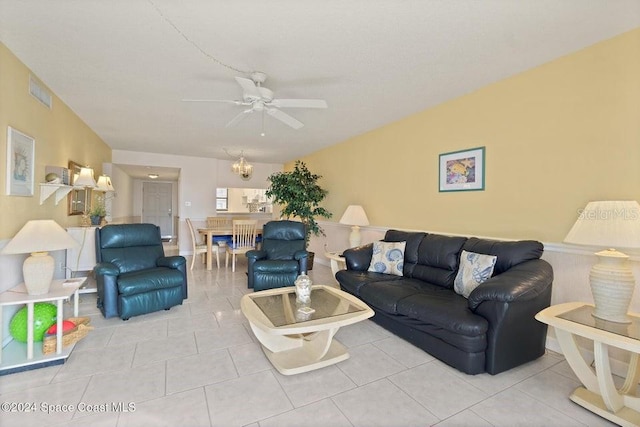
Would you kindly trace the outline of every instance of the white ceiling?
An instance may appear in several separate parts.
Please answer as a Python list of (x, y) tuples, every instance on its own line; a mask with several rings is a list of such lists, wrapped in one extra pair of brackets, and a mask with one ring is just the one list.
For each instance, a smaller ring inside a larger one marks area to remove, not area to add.
[[(342, 141), (629, 30), (640, 26), (640, 0), (264, 0), (0, 0), (0, 40), (114, 149), (223, 158), (243, 152), (250, 161), (282, 163)], [(249, 72), (259, 69), (269, 76), (265, 86), (274, 91), (277, 98), (322, 98), (328, 102), (328, 110), (286, 109), (306, 126), (296, 131), (267, 115), (265, 125), (266, 136), (261, 137), (261, 116), (255, 113), (231, 129), (224, 125), (244, 108), (230, 104), (181, 102), (183, 98), (239, 99), (243, 95), (233, 76), (248, 76), (232, 69)]]

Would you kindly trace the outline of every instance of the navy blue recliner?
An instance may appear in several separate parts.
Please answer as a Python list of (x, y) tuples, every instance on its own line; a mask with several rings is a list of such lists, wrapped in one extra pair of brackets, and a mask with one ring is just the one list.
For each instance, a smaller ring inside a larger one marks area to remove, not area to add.
[(97, 264), (94, 269), (97, 286), (97, 306), (106, 318), (118, 316), (126, 321), (130, 317), (162, 310), (167, 310), (176, 305), (180, 305), (187, 296), (187, 283), (186, 260), (181, 256), (173, 256), (165, 257), (159, 227), (153, 224), (117, 224), (96, 228), (96, 256)]
[(280, 287), (293, 286), (298, 275), (307, 271), (307, 258), (305, 225), (300, 222), (283, 220), (281, 221), (271, 221), (266, 223), (263, 228), (261, 250), (251, 250), (246, 253), (248, 260), (248, 287), (256, 291)]

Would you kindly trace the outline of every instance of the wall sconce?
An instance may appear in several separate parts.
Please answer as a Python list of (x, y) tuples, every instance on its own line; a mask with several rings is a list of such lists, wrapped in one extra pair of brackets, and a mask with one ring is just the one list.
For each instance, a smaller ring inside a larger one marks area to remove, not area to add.
[(360, 245), (361, 241), (360, 226), (365, 226), (369, 225), (369, 222), (363, 207), (359, 205), (349, 205), (338, 223), (350, 225), (352, 230), (349, 239), (350, 247), (356, 247)]

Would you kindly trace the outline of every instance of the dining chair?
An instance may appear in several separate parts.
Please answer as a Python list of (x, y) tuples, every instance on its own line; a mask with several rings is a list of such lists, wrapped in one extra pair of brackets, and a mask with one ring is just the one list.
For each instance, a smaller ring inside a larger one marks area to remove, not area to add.
[[(186, 221), (189, 228), (192, 240), (192, 246), (193, 256), (190, 269), (193, 270), (195, 259), (198, 254), (204, 254), (204, 257), (206, 257), (207, 249), (207, 245), (203, 241), (199, 239), (199, 233), (196, 232), (190, 219), (186, 217)], [(217, 267), (220, 267), (218, 247), (216, 243), (212, 241), (212, 252), (215, 250), (216, 255)], [(203, 258), (205, 263), (207, 258)]]
[(256, 248), (256, 240), (257, 220), (233, 220), (232, 225), (232, 243), (226, 247), (225, 267), (228, 267), (229, 254), (232, 254), (232, 272), (235, 272), (236, 258), (236, 254), (244, 254), (247, 252)]

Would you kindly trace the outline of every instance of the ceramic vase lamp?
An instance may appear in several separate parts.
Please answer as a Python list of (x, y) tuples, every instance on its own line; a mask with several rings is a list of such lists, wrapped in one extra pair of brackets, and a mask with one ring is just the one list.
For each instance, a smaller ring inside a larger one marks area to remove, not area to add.
[(27, 222), (23, 227), (5, 247), (2, 251), (3, 254), (19, 254), (28, 253), (32, 254), (23, 262), (23, 270), (24, 282), (29, 295), (42, 295), (48, 293), (55, 269), (54, 259), (47, 252), (77, 247), (79, 243), (53, 220), (33, 220)]
[(358, 205), (349, 205), (338, 223), (350, 225), (352, 230), (349, 239), (350, 247), (355, 247), (360, 246), (361, 242), (360, 226), (367, 226), (369, 223), (367, 216), (362, 206)]
[(593, 316), (604, 320), (619, 323), (630, 323), (627, 313), (635, 286), (635, 280), (628, 262), (628, 256), (617, 249), (634, 249), (640, 248), (640, 205), (635, 201), (595, 201), (590, 203), (580, 212), (577, 220), (563, 241), (567, 243), (608, 248), (596, 253), (598, 260), (591, 270), (589, 275), (591, 288), (595, 306)]

